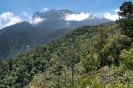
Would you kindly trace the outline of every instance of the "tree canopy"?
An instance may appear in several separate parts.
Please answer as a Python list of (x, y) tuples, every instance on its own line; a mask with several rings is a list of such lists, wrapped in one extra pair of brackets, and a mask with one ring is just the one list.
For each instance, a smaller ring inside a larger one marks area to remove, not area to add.
[(118, 19), (117, 22), (122, 29), (122, 32), (126, 35), (130, 37), (133, 37), (133, 5), (131, 1), (127, 1), (129, 2), (125, 2), (120, 6), (119, 10), (120, 10), (118, 13), (119, 17), (119, 21)]

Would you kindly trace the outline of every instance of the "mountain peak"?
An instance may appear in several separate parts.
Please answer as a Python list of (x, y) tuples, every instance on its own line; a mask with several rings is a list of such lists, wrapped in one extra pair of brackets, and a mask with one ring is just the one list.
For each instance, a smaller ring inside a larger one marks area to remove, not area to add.
[(63, 18), (66, 14), (71, 14), (75, 13), (71, 11), (66, 9), (57, 10), (55, 9), (51, 9), (51, 10), (44, 12), (37, 12), (33, 15), (33, 19), (37, 17), (42, 18), (44, 18), (48, 20), (59, 20)]
[[(39, 22), (39, 24), (35, 25), (37, 28), (42, 29), (53, 30), (61, 28), (74, 28), (85, 25), (96, 25), (102, 23), (109, 22), (112, 20), (104, 19), (100, 19), (94, 16), (96, 15), (89, 13), (82, 13), (84, 12), (78, 13), (74, 12), (67, 9), (62, 9), (58, 10), (56, 9), (52, 9), (44, 12), (37, 12), (34, 14), (32, 19), (34, 20), (38, 19), (43, 21)], [(44, 19), (46, 20), (43, 20)]]

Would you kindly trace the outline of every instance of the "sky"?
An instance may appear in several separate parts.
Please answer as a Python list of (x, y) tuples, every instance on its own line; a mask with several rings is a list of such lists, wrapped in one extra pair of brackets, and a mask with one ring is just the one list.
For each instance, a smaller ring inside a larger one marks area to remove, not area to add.
[(132, 1), (133, 3), (133, 0), (0, 0), (0, 29), (14, 24), (17, 23), (24, 21), (27, 21), (31, 23), (41, 22), (43, 20), (38, 18), (37, 18), (35, 22), (32, 19), (32, 17), (34, 13), (39, 11), (40, 12), (44, 12), (52, 9), (56, 9), (58, 10), (62, 9), (66, 9), (82, 14), (76, 14), (70, 15), (67, 17), (66, 18), (67, 20), (71, 18), (75, 17), (74, 20), (75, 20), (80, 17), (82, 18), (80, 20), (76, 20), (78, 21), (82, 20), (83, 17), (86, 18), (90, 15), (90, 13), (95, 15), (96, 16), (100, 18), (104, 17), (105, 18), (110, 19), (115, 21), (118, 17), (117, 13), (119, 8), (122, 4), (124, 2), (128, 1)]

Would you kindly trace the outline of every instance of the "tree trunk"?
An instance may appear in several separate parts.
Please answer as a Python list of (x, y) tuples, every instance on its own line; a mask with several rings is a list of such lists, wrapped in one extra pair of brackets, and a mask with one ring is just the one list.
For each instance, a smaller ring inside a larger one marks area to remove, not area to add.
[(58, 76), (58, 88), (60, 88), (60, 81)]
[(72, 66), (72, 86), (74, 86), (74, 63)]

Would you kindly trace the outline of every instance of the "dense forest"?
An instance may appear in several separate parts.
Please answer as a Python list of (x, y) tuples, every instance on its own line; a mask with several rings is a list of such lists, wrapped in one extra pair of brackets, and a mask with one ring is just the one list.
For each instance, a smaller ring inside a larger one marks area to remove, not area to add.
[(132, 88), (133, 86), (133, 25), (133, 5), (131, 1), (125, 2), (120, 6), (118, 14), (120, 18), (115, 22), (111, 22), (93, 26), (82, 26), (75, 29), (70, 32), (64, 36), (60, 38), (46, 44), (34, 50), (27, 53), (5, 61), (0, 61), (0, 88)]

